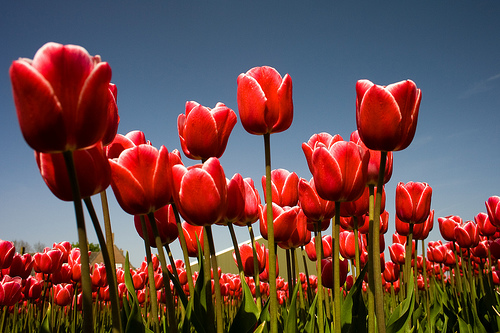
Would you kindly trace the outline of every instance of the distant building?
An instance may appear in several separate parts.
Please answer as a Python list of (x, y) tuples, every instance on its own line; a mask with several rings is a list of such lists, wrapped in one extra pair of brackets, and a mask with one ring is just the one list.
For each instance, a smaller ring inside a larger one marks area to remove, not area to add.
[[(125, 267), (125, 263), (126, 259), (125, 255), (123, 254), (123, 250), (118, 248), (115, 243), (114, 247), (114, 251), (115, 263), (116, 268)], [(102, 252), (92, 252), (90, 256), (90, 261), (92, 267), (95, 263), (100, 264), (104, 262)], [(130, 268), (134, 269), (134, 268), (130, 263)]]

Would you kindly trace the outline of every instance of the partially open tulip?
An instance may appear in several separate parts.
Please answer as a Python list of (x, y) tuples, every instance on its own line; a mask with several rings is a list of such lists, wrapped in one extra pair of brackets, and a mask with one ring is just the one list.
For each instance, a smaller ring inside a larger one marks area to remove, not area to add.
[(185, 239), (186, 240), (187, 250), (189, 257), (194, 257), (194, 258), (198, 257), (198, 241), (200, 244), (203, 252), (204, 245), (203, 236), (204, 230), (203, 226), (194, 226), (186, 222), (182, 222), (182, 228)]
[(394, 263), (393, 261), (388, 261), (386, 262), (385, 263), (385, 269), (383, 273), (383, 275), (384, 279), (388, 282), (394, 282), (399, 279), (400, 270), (399, 265)]
[[(433, 228), (434, 218), (434, 210), (431, 210), (429, 215), (425, 222), (420, 224), (416, 224), (414, 225), (413, 234), (413, 239), (418, 240), (423, 240), (427, 238), (430, 232)], [(404, 223), (407, 225), (409, 224)]]
[(358, 145), (353, 142), (343, 141), (337, 141), (328, 149), (322, 144), (317, 144), (313, 151), (311, 159), (313, 169), (310, 170), (314, 177), (316, 190), (320, 197), (327, 200), (343, 202), (356, 200), (362, 195), (366, 184), (366, 175), (369, 158), (369, 152), (364, 150)]
[(432, 188), (427, 183), (409, 182), (405, 184), (401, 182), (396, 186), (396, 213), (399, 219), (404, 222), (417, 224), (425, 222), (430, 213), (430, 208), (432, 192)]
[(214, 109), (203, 106), (193, 101), (188, 101), (186, 103), (185, 114), (178, 115), (177, 125), (181, 146), (184, 153), (188, 158), (202, 160), (206, 160), (211, 157), (215, 157), (220, 158), (225, 151), (229, 136), (237, 121), (236, 113), (222, 103), (217, 103)]
[[(240, 253), (244, 272), (245, 276), (252, 277), (254, 276), (254, 269), (253, 250), (251, 245), (247, 244), (242, 244), (239, 248)], [(258, 262), (259, 274), (263, 272), (266, 264), (265, 249), (264, 245), (261, 245), (256, 241), (255, 246)], [(236, 255), (233, 251), (233, 257), (237, 265)]]
[[(287, 206), (283, 208), (274, 203), (272, 205), (273, 212), (273, 216), (274, 236), (276, 243), (284, 242), (288, 240), (296, 226), (296, 217), (299, 211), (299, 206), (291, 207)], [(267, 218), (266, 209), (267, 205), (261, 206), (260, 217), (260, 232), (263, 238), (267, 240), (268, 239), (267, 224)]]
[(313, 134), (310, 138), (306, 144), (306, 142), (302, 143), (302, 149), (306, 158), (309, 169), (310, 171), (314, 168), (312, 160), (313, 151), (319, 146), (321, 145), (329, 149), (335, 142), (344, 140), (338, 133), (334, 136), (325, 132)]
[(188, 223), (199, 226), (206, 226), (214, 224), (220, 221), (224, 216), (227, 206), (227, 181), (225, 177), (224, 171), (217, 158), (213, 157), (203, 163), (187, 168), (180, 164), (172, 166), (173, 186), (173, 197), (179, 212)]
[(422, 95), (420, 90), (413, 81), (409, 80), (399, 82), (386, 86), (382, 86), (376, 85), (367, 80), (359, 80), (356, 85), (356, 119), (358, 132), (361, 139), (369, 149), (384, 151), (397, 151), (405, 149), (412, 141), (416, 130), (419, 108)]
[[(355, 236), (354, 232), (348, 231), (342, 231), (339, 235), (340, 249), (340, 253), (344, 258), (349, 259), (354, 259), (355, 255)], [(362, 243), (358, 233), (359, 244), (361, 245)]]
[(32, 60), (22, 58), (13, 62), (10, 68), (10, 75), (18, 118), (22, 133), (29, 146), (37, 151), (49, 153), (69, 151), (90, 147), (103, 139), (111, 121), (109, 109), (111, 103), (116, 103), (114, 95), (110, 89), (111, 69), (108, 63), (102, 62), (99, 56), (91, 56), (83, 47), (72, 45), (63, 45), (55, 43), (47, 43), (39, 49)]
[[(380, 165), (381, 156), (381, 152), (376, 150), (370, 150), (370, 157), (368, 165), (367, 176), (367, 185), (377, 185), (378, 181)], [(393, 165), (393, 156), (392, 152), (388, 152), (386, 158), (386, 163), (384, 173), (384, 177), (383, 184), (387, 183), (390, 179), (392, 175)], [(350, 137), (350, 141), (352, 141), (359, 145), (364, 149), (368, 149), (361, 139), (357, 130), (352, 132)]]
[(227, 180), (227, 208), (223, 218), (219, 224), (235, 223), (241, 220), (244, 214), (245, 206), (246, 193), (244, 180), (240, 174), (236, 173), (230, 180)]
[(31, 273), (34, 263), (31, 254), (27, 253), (21, 256), (18, 252), (13, 257), (12, 261), (7, 273), (3, 273), (4, 275), (17, 276), (21, 277), (22, 279), (26, 279)]
[[(323, 253), (324, 257), (331, 257), (332, 255), (332, 247), (333, 247), (331, 235), (326, 235), (322, 237), (322, 245)], [(315, 246), (315, 237), (312, 237), (310, 242), (305, 246), (305, 250), (308, 257), (311, 261), (316, 261), (317, 259), (316, 251)]]
[(117, 158), (109, 160), (111, 171), (111, 185), (116, 198), (122, 209), (126, 212), (132, 215), (139, 215), (153, 212), (164, 206), (171, 201), (172, 194), (171, 185), (171, 171), (168, 151), (163, 145), (158, 151), (155, 147), (145, 144), (140, 144), (138, 146), (124, 150)]
[(15, 247), (13, 242), (2, 240), (0, 240), (0, 269), (8, 268), (11, 264), (14, 257), (15, 251)]
[(74, 292), (73, 291), (73, 285), (69, 284), (57, 284), (53, 286), (53, 295), (54, 303), (60, 306), (65, 306), (71, 304), (72, 302)]
[[(298, 199), (298, 184), (299, 180), (298, 175), (294, 172), (290, 172), (284, 169), (276, 169), (271, 172), (272, 200), (272, 201), (282, 207), (289, 206), (291, 207), (297, 205)], [(263, 176), (261, 180), (264, 193), (264, 198), (266, 195), (266, 176)]]
[(255, 222), (258, 220), (260, 213), (260, 207), (261, 201), (260, 196), (251, 178), (244, 178), (245, 200), (244, 208), (243, 213), (239, 221), (232, 222), (236, 225), (241, 226), (246, 226)]
[(281, 132), (289, 128), (293, 119), (292, 78), (287, 74), (282, 78), (276, 69), (266, 66), (255, 67), (246, 72), (239, 75), (237, 79), (237, 100), (239, 113), (241, 122), (246, 131), (252, 134), (258, 135)]
[[(178, 236), (178, 232), (175, 215), (172, 207), (170, 204), (162, 207), (154, 212), (155, 221), (162, 244), (168, 244), (176, 240)], [(144, 216), (149, 237), (149, 242), (150, 246), (156, 248), (155, 240), (151, 225), (148, 216)], [(140, 215), (134, 215), (134, 224), (137, 231), (140, 237), (144, 239)]]
[(463, 225), (458, 225), (455, 229), (455, 239), (459, 246), (463, 248), (469, 248), (477, 246), (480, 240), (479, 233), (477, 229), (477, 225), (472, 221), (468, 221)]
[(497, 231), (497, 228), (491, 223), (489, 219), (488, 214), (482, 212), (477, 214), (474, 218), (474, 220), (477, 225), (479, 233), (483, 236), (490, 236), (494, 235)]
[(0, 306), (11, 306), (15, 304), (19, 301), (22, 296), (22, 279), (19, 277), (11, 277), (7, 275), (2, 278), (0, 282)]
[(335, 212), (335, 203), (331, 201), (323, 199), (318, 195), (315, 186), (313, 177), (308, 183), (306, 179), (300, 178), (298, 185), (298, 191), (299, 203), (301, 208), (306, 216), (311, 220), (315, 222), (319, 222), (325, 220), (330, 220), (334, 216)]
[(392, 261), (393, 262), (400, 265), (405, 264), (405, 246), (402, 244), (398, 243), (394, 243), (388, 247), (389, 249), (390, 256)]
[(107, 157), (110, 159), (119, 157), (120, 153), (126, 149), (135, 147), (141, 144), (145, 144), (152, 145), (149, 141), (146, 140), (145, 135), (142, 131), (135, 130), (130, 132), (125, 135), (120, 134), (116, 134), (116, 135), (111, 143), (105, 147)]
[(51, 274), (60, 268), (63, 262), (63, 254), (61, 250), (55, 249), (46, 248), (43, 253), (35, 253), (33, 257), (34, 263), (34, 270), (38, 273)]
[(285, 241), (278, 244), (281, 248), (286, 249), (297, 248), (305, 245), (310, 242), (311, 238), (311, 233), (307, 227), (307, 218), (300, 208), (296, 218), (296, 224), (289, 238)]
[[(111, 170), (101, 142), (89, 148), (74, 151), (73, 155), (81, 198), (89, 197), (103, 191), (110, 185), (111, 177)], [(47, 186), (56, 197), (64, 201), (73, 201), (72, 188), (67, 169), (64, 157), (62, 153), (43, 153), (35, 151), (35, 157), (41, 175)]]
[(438, 220), (440, 232), (443, 238), (448, 241), (455, 241), (455, 229), (457, 226), (462, 224), (462, 220), (459, 216), (449, 215), (451, 216), (437, 218), (439, 219)]
[(490, 222), (495, 226), (500, 229), (500, 197), (498, 196), (493, 196), (489, 198), (488, 199), (485, 203), (487, 210)]
[[(321, 261), (323, 284), (324, 287), (332, 289), (333, 287), (333, 261), (331, 261), (335, 259), (331, 258), (326, 258)], [(344, 259), (339, 259), (339, 266), (340, 270), (339, 274), (340, 278), (340, 286), (342, 287), (346, 281), (347, 277), (348, 269), (348, 260)]]

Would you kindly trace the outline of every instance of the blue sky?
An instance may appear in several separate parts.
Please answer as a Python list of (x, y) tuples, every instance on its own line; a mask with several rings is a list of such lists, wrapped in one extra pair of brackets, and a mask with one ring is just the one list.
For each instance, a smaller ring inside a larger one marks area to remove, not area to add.
[[(39, 241), (47, 245), (64, 240), (77, 241), (73, 204), (59, 201), (51, 194), (41, 179), (31, 150), (23, 140), (16, 118), (8, 72), (9, 65), (19, 57), (32, 58), (39, 47), (50, 41), (84, 46), (92, 55), (98, 54), (112, 66), (114, 83), (118, 86), (118, 104), (121, 121), (118, 132), (123, 134), (136, 129), (142, 130), (155, 146), (165, 145), (169, 150), (180, 149), (176, 121), (188, 99), (213, 108), (219, 100), (237, 112), (236, 77), (254, 66), (270, 65), (283, 74), (289, 73), (293, 81), (295, 114), (292, 126), (285, 132), (271, 135), (272, 167), (288, 169), (307, 179), (311, 177), (300, 145), (313, 134), (324, 131), (347, 138), (355, 128), (355, 84), (358, 79), (368, 79), (377, 84), (384, 85), (411, 78), (423, 92), (416, 134), (412, 144), (406, 150), (394, 153), (394, 174), (386, 189), (391, 226), (385, 240), (390, 243), (393, 226), (395, 185), (400, 181), (427, 181), (433, 188), (432, 208), (436, 211), (435, 227), (429, 239), (441, 239), (437, 224), (437, 217), (453, 214), (469, 220), (485, 209), (484, 202), (490, 195), (500, 195), (499, 156), (500, 132), (500, 44), (498, 39), (500, 3), (492, 1), (459, 2), (455, 1), (422, 1), (409, 5), (399, 1), (372, 2), (294, 1), (199, 1), (108, 1), (62, 2), (10, 1), (2, 6), (0, 17), (1, 44), (0, 63), (4, 74), (0, 76), (0, 140), (4, 142), (3, 157), (0, 161), (0, 239), (10, 240), (21, 239), (33, 244)], [(221, 162), (229, 179), (236, 172), (254, 179), (261, 194), (260, 179), (264, 173), (263, 138), (246, 133), (238, 121), (233, 131)], [(116, 245), (131, 252), (132, 263), (136, 265), (144, 258), (143, 244), (133, 227), (133, 218), (121, 210), (108, 189)], [(216, 251), (231, 246), (227, 230), (215, 226)], [(248, 239), (246, 229), (236, 230), (239, 242)], [(98, 242), (88, 220), (89, 241)], [(173, 244), (174, 256), (180, 257), (178, 246)], [(185, 164), (190, 165), (195, 162), (184, 158)], [(99, 198), (93, 201), (99, 208)]]

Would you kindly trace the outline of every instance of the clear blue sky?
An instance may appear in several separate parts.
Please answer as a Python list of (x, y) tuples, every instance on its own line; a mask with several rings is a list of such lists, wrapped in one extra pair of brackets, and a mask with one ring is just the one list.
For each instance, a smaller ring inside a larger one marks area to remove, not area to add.
[[(394, 154), (394, 174), (386, 189), (391, 225), (385, 241), (390, 243), (393, 226), (395, 185), (400, 181), (426, 181), (433, 187), (432, 207), (436, 212), (435, 227), (430, 239), (441, 239), (437, 225), (437, 217), (453, 214), (468, 220), (485, 210), (484, 202), (490, 195), (500, 195), (499, 155), (500, 135), (500, 3), (495, 1), (425, 1), (409, 3), (398, 1), (373, 2), (337, 1), (139, 1), (101, 1), (69, 2), (9, 1), (2, 5), (0, 17), (1, 44), (0, 63), (4, 74), (0, 76), (0, 139), (4, 144), (0, 167), (0, 239), (10, 240), (21, 239), (33, 244), (39, 241), (48, 245), (65, 240), (76, 242), (76, 226), (72, 204), (60, 201), (51, 194), (41, 179), (31, 150), (23, 140), (16, 118), (8, 72), (11, 62), (20, 57), (32, 58), (39, 47), (50, 41), (84, 46), (91, 54), (98, 54), (112, 66), (114, 83), (118, 86), (118, 104), (121, 121), (118, 132), (123, 134), (136, 129), (142, 130), (155, 146), (165, 145), (169, 150), (180, 149), (176, 121), (188, 99), (210, 107), (220, 101), (237, 111), (236, 94), (236, 77), (254, 66), (273, 65), (282, 75), (289, 73), (293, 79), (295, 115), (292, 126), (285, 132), (271, 136), (272, 167), (288, 169), (307, 179), (311, 177), (300, 145), (313, 134), (324, 131), (347, 138), (355, 128), (355, 82), (364, 78), (383, 85), (411, 78), (423, 93), (416, 135), (410, 147)], [(261, 193), (260, 179), (264, 172), (263, 138), (246, 133), (238, 121), (233, 131), (221, 162), (229, 179), (236, 172), (254, 179)], [(143, 243), (134, 229), (132, 217), (121, 211), (109, 189), (112, 222), (117, 246), (131, 252), (132, 263), (136, 265), (144, 258)], [(216, 251), (231, 247), (227, 230), (215, 225)], [(237, 234), (239, 242), (248, 239), (246, 230), (240, 229)], [(90, 241), (97, 242), (89, 220), (88, 231)], [(175, 257), (181, 257), (177, 245), (173, 245)], [(195, 162), (184, 158), (185, 165)]]

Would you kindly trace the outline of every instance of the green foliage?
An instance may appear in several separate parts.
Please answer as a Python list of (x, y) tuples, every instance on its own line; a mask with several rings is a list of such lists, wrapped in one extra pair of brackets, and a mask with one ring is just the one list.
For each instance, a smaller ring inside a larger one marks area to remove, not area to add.
[[(89, 251), (94, 252), (100, 252), (100, 246), (97, 242), (97, 244), (93, 243), (89, 243), (88, 246)], [(79, 248), (79, 242), (74, 242), (76, 243), (71, 243), (72, 248)]]

